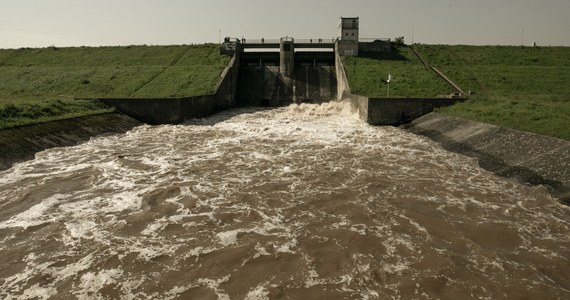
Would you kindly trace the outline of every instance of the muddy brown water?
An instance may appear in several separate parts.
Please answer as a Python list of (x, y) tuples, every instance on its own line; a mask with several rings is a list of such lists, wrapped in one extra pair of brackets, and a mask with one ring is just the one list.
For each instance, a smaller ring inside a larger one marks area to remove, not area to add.
[(446, 151), (429, 140), (392, 127), (372, 127), (357, 120), (345, 103), (302, 105), (269, 110), (237, 110), (176, 126), (140, 126), (125, 134), (98, 138), (74, 147), (56, 148), (36, 154), (36, 158), (0, 173), (0, 299), (434, 299), (570, 299), (570, 209), (548, 195), (545, 187), (530, 187), (496, 176), (478, 167), (475, 160)]

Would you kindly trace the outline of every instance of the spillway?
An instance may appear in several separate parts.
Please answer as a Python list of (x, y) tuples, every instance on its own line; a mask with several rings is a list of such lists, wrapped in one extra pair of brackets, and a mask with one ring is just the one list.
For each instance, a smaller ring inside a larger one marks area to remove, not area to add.
[(52, 149), (37, 154), (35, 158), (0, 173), (0, 299), (105, 299), (231, 299), (344, 298), (381, 299), (436, 298), (459, 299), (570, 298), (570, 209), (549, 196), (545, 188), (524, 186), (481, 169), (473, 159), (446, 151), (432, 141), (394, 127), (371, 127), (352, 114), (349, 103), (304, 104), (270, 109), (253, 108), (235, 109), (204, 119), (196, 119), (180, 125), (140, 126), (122, 135), (98, 137), (78, 146)]

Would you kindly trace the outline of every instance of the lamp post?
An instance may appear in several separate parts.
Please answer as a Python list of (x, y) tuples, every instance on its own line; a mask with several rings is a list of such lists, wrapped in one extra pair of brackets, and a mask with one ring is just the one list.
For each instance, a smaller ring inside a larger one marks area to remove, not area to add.
[(391, 75), (390, 73), (388, 76), (388, 80), (386, 81), (388, 85), (387, 88), (387, 98), (389, 98), (390, 87)]

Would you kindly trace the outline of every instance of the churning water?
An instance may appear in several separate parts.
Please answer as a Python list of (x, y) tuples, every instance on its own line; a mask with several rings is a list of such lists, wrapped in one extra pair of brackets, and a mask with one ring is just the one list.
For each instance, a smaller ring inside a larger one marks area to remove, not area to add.
[(36, 158), (0, 173), (0, 299), (107, 299), (299, 299), (479, 298), (484, 299), (517, 298), (570, 298), (570, 209), (549, 196), (543, 188), (529, 187), (496, 176), (478, 167), (475, 160), (445, 151), (432, 141), (392, 127), (370, 127), (351, 115), (345, 103), (294, 106), (277, 109), (232, 111), (179, 126), (140, 126), (126, 134), (96, 138), (75, 147), (57, 148), (39, 153)]

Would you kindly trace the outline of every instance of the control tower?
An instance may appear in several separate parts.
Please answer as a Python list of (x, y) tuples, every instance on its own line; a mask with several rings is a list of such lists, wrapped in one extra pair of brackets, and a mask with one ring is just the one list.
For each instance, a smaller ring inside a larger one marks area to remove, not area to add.
[(358, 56), (359, 36), (359, 17), (341, 17), (339, 21), (339, 35), (338, 48), (337, 50), (341, 56)]

